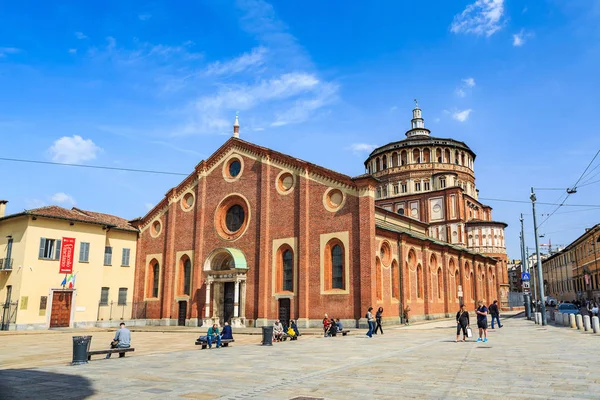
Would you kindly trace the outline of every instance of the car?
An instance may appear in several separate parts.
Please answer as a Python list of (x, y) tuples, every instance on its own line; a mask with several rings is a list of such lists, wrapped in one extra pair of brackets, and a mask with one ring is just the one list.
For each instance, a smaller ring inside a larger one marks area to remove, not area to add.
[(560, 313), (567, 314), (576, 314), (574, 315), (580, 314), (580, 310), (574, 304), (568, 303), (563, 303), (558, 306), (558, 310)]

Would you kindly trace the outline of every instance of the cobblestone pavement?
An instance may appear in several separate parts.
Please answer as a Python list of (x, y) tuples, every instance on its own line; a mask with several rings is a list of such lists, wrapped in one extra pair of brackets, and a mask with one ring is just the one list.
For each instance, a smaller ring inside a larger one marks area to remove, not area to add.
[[(57, 365), (28, 369), (0, 369), (0, 398), (25, 399), (127, 398), (238, 399), (292, 399), (297, 397), (333, 399), (387, 399), (410, 398), (453, 399), (496, 399), (500, 397), (518, 399), (600, 398), (600, 371), (597, 367), (600, 354), (600, 335), (554, 326), (540, 327), (522, 318), (504, 319), (504, 328), (489, 332), (489, 343), (454, 343), (455, 325), (448, 321), (385, 329), (385, 334), (369, 339), (355, 329), (350, 336), (333, 338), (303, 337), (294, 342), (275, 343), (272, 347), (258, 345), (259, 336), (247, 336), (227, 349), (198, 350), (182, 333), (142, 338), (134, 336), (136, 353), (123, 359), (99, 360), (80, 366)], [(143, 346), (165, 347), (164, 352), (144, 353)], [(15, 336), (13, 345), (18, 346), (23, 337)], [(44, 341), (53, 336), (38, 335), (38, 339)], [(65, 347), (65, 352), (70, 356), (70, 347)]]

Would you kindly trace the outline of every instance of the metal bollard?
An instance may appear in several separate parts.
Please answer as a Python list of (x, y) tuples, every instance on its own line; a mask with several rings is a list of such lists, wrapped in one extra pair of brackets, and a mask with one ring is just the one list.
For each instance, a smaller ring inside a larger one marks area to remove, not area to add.
[(575, 314), (569, 314), (569, 324), (572, 329), (576, 329), (576, 321)]
[(554, 316), (555, 324), (556, 325), (562, 325), (562, 315), (557, 311), (554, 312), (555, 318)]
[(600, 322), (599, 317), (595, 316), (593, 317), (592, 318), (592, 324), (593, 332), (595, 333), (599, 333), (600, 331)]
[(583, 315), (583, 319), (584, 329), (585, 331), (589, 331), (591, 330), (590, 321), (590, 316), (588, 315), (584, 316)]
[(568, 327), (569, 327), (569, 314), (565, 313), (563, 315), (562, 313), (563, 321), (563, 326)]
[(577, 315), (576, 316), (576, 325), (579, 330), (583, 329), (583, 319), (581, 315), (579, 314)]

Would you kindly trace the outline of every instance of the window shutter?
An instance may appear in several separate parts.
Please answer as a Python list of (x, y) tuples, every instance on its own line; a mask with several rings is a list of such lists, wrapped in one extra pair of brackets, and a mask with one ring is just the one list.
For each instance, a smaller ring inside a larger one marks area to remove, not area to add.
[(88, 261), (89, 261), (89, 257), (90, 243), (86, 243), (85, 250), (85, 260)]
[(130, 250), (131, 249), (128, 249), (124, 248), (122, 254), (122, 261), (121, 265), (124, 266), (129, 266)]
[(39, 258), (42, 259), (44, 258), (44, 253), (46, 241), (46, 239), (42, 237), (41, 239), (40, 237), (40, 245), (39, 254)]
[(61, 240), (56, 240), (56, 244), (55, 255), (54, 259), (57, 260), (61, 259), (60, 258), (61, 250)]

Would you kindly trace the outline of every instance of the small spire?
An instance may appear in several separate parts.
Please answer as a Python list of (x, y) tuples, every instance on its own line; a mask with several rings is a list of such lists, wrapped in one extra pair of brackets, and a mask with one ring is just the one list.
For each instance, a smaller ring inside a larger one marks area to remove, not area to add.
[(415, 104), (415, 108), (419, 109), (417, 108), (419, 108), (418, 104), (418, 100), (415, 98), (414, 100)]
[(239, 138), (239, 112), (236, 112), (235, 123), (234, 121), (233, 130), (233, 137), (238, 138)]

